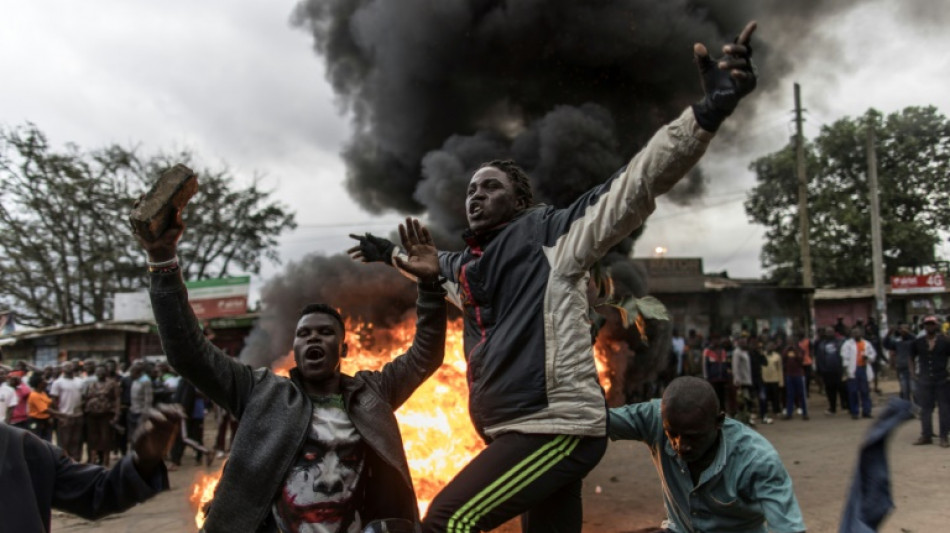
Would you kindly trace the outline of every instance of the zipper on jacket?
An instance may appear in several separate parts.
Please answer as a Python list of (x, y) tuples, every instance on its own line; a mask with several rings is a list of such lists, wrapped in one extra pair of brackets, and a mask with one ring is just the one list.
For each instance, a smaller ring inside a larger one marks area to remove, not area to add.
[[(460, 279), (462, 288), (475, 311), (476, 321), (478, 325), (480, 333), (480, 340), (468, 353), (467, 375), (467, 379), (471, 395), (471, 387), (473, 380), (472, 371), (471, 356), (476, 350), (480, 346), (486, 342), (487, 332), (482, 320), (481, 311), (480, 306), (476, 303), (471, 291), (466, 272), (468, 264), (461, 266)], [(481, 251), (478, 249), (478, 255), (481, 255)]]

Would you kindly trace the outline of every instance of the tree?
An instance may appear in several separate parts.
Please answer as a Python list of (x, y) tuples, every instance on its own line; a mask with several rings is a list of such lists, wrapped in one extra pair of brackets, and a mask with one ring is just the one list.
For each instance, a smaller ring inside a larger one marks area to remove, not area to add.
[[(161, 171), (178, 161), (193, 166), (191, 153), (139, 157), (136, 152), (115, 145), (87, 152), (72, 144), (59, 151), (52, 149), (43, 133), (33, 125), (0, 130), (0, 271), (0, 307), (16, 309), (18, 322), (33, 326), (81, 323), (109, 319), (112, 315), (112, 296), (117, 292), (138, 289), (146, 285), (143, 253), (132, 237), (126, 218), (134, 201), (149, 188)], [(294, 216), (281, 205), (270, 201), (270, 194), (257, 186), (257, 179), (246, 189), (233, 188), (234, 178), (228, 170), (199, 170), (199, 191), (183, 216), (193, 238), (179, 248), (185, 279), (199, 279), (225, 276), (234, 271), (259, 272), (262, 256), (276, 261), (276, 239), (283, 230), (295, 227)]]
[[(817, 138), (806, 144), (806, 171), (809, 177), (808, 198), (811, 249), (815, 282), (818, 287), (866, 285), (872, 283), (870, 213), (868, 197), (866, 136), (869, 123), (875, 128), (878, 168), (884, 262), (888, 276), (910, 268), (933, 263), (940, 231), (950, 226), (950, 122), (933, 107), (909, 107), (886, 116), (872, 109), (857, 119), (846, 117), (822, 128)], [(751, 221), (766, 226), (766, 241), (761, 254), (762, 264), (774, 281), (783, 285), (801, 284), (797, 186), (794, 144), (754, 161), (750, 167), (756, 174), (757, 183), (745, 202), (746, 212)]]

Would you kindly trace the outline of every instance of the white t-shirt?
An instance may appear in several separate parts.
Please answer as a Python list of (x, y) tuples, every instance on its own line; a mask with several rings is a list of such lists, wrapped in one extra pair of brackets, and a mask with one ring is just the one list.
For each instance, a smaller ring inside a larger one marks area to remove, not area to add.
[(58, 410), (68, 415), (73, 415), (82, 414), (82, 394), (84, 379), (76, 377), (68, 378), (61, 376), (53, 382), (50, 391), (48, 395), (58, 397)]
[(7, 421), (7, 411), (11, 409), (18, 404), (18, 399), (15, 390), (5, 380), (0, 387), (0, 423)]

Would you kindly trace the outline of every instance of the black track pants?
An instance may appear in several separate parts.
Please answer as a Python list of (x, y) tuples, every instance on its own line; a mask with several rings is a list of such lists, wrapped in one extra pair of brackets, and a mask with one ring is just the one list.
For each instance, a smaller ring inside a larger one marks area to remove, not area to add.
[(581, 485), (583, 479), (597, 464), (606, 451), (607, 437), (583, 437), (567, 435), (532, 435), (509, 433), (498, 437), (463, 469), (435, 498), (423, 523), (424, 533), (464, 533), (488, 531), (521, 514), (523, 533), (580, 533), (582, 525)]

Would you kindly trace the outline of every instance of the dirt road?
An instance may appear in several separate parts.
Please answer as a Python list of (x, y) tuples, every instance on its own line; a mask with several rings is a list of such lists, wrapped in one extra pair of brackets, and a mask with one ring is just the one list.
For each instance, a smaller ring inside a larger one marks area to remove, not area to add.
[[(836, 532), (844, 499), (850, 484), (859, 444), (871, 421), (863, 419), (855, 421), (846, 415), (824, 416), (825, 400), (812, 392), (812, 420), (779, 421), (758, 428), (776, 447), (792, 477), (808, 530), (812, 532)], [(585, 515), (584, 533), (619, 533), (658, 524), (664, 516), (657, 475), (646, 447), (636, 442), (611, 443), (604, 459), (586, 480), (584, 491)], [(912, 419), (899, 428), (888, 447), (894, 498), (897, 508), (880, 531), (891, 533), (918, 533), (950, 530), (950, 506), (947, 502), (947, 488), (950, 484), (950, 450), (932, 446), (910, 446), (919, 433), (919, 422)], [(193, 479), (206, 468), (192, 464), (189, 451), (185, 467), (171, 474), (171, 490), (125, 513), (96, 522), (89, 522), (70, 515), (54, 513), (53, 532), (97, 531), (107, 533), (141, 533), (147, 531), (194, 531), (193, 512), (188, 502), (188, 492)], [(897, 390), (895, 381), (885, 381), (881, 384), (885, 394), (874, 398), (876, 405), (880, 405)], [(517, 527), (505, 527), (505, 533), (518, 531)]]

